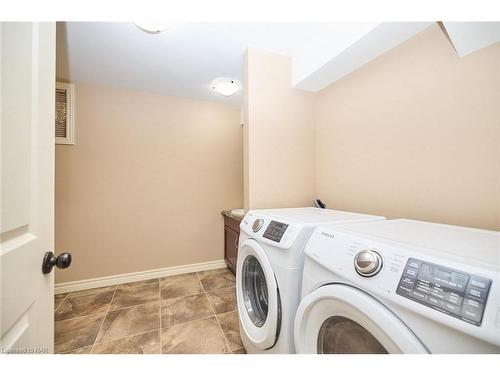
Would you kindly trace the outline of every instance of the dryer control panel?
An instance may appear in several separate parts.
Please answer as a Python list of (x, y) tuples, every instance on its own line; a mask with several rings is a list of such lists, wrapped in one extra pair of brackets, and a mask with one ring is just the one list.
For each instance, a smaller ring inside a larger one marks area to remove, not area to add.
[(416, 259), (410, 258), (407, 262), (397, 288), (397, 294), (472, 324), (480, 327), (490, 287), (492, 280)]
[(263, 237), (275, 242), (280, 242), (285, 232), (288, 227), (288, 224), (283, 223), (273, 220), (269, 223), (269, 224), (266, 230), (263, 235)]

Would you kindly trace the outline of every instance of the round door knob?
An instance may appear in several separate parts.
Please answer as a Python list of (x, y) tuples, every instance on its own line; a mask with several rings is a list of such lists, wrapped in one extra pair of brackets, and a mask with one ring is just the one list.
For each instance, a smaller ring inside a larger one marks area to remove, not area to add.
[(72, 258), (70, 253), (63, 253), (56, 257), (56, 267), (62, 269), (68, 268), (70, 266)]
[(382, 266), (382, 259), (380, 255), (376, 251), (367, 249), (359, 252), (355, 257), (354, 261), (354, 265), (356, 272), (362, 276), (366, 277), (370, 277), (375, 275), (381, 270)]
[(264, 222), (263, 219), (257, 219), (253, 222), (252, 227), (252, 228), (254, 232), (258, 232), (261, 228), (262, 227)]
[(48, 251), (45, 255), (43, 260), (42, 267), (42, 273), (46, 274), (51, 272), (54, 266), (58, 268), (63, 269), (67, 268), (71, 265), (72, 258), (70, 253), (62, 253), (56, 257), (52, 251)]

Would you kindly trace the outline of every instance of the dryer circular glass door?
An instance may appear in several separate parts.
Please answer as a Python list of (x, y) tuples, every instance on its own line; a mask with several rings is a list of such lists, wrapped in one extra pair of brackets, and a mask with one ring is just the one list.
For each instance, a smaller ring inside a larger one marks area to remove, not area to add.
[(238, 252), (237, 273), (237, 300), (241, 326), (244, 331), (247, 338), (258, 348), (263, 350), (272, 347), (276, 342), (280, 326), (281, 316), (279, 294), (275, 277), (270, 263), (262, 247), (255, 240), (247, 239), (240, 247)]
[(328, 284), (317, 289), (302, 299), (295, 319), (294, 336), (297, 353), (352, 354), (415, 353), (428, 353), (427, 349), (409, 328), (390, 310), (380, 302), (368, 294), (355, 287), (342, 284)]

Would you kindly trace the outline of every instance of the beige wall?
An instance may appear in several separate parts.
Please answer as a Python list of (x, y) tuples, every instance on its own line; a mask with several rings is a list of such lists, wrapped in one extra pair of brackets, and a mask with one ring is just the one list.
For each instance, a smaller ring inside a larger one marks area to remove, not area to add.
[(243, 203), (243, 175), (242, 132), (239, 107), (90, 85), (76, 85), (76, 146), (56, 146), (56, 252), (69, 251), (73, 254), (73, 264), (69, 269), (57, 272), (57, 283), (223, 259), (223, 221), (220, 214), (221, 209), (241, 207)]
[(315, 190), (314, 183), (314, 138), (313, 115), (313, 94), (302, 91), (291, 89), (292, 67), (290, 58), (254, 49), (248, 49), (245, 55), (244, 73), (245, 81), (243, 116), (245, 127), (244, 133), (245, 183), (245, 208), (267, 208), (311, 205)]
[(221, 209), (239, 207), (254, 208), (310, 205), (312, 197), (319, 196), (332, 208), (500, 230), (500, 45), (496, 44), (460, 59), (437, 24), (316, 94), (291, 89), (291, 62), (289, 58), (253, 49), (248, 50), (245, 59), (244, 138), (238, 108), (212, 103), (90, 85), (76, 85), (76, 146), (56, 146), (56, 251), (72, 251), (74, 262), (70, 269), (56, 273), (56, 281), (61, 282), (223, 259), (223, 246)]
[(320, 92), (315, 99), (316, 145), (316, 182), (318, 195), (332, 207), (392, 217), (403, 217), (500, 230), (500, 43), (496, 44), (460, 59), (437, 24)]

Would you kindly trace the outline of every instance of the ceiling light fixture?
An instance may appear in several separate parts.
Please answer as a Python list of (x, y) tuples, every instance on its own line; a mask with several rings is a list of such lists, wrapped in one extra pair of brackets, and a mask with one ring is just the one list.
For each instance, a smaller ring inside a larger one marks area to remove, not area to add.
[(224, 96), (231, 96), (235, 94), (241, 90), (241, 86), (240, 85), (236, 80), (228, 78), (219, 78), (214, 80), (211, 84), (211, 88), (218, 93)]
[(137, 27), (143, 31), (148, 33), (155, 34), (159, 33), (167, 29), (169, 25), (169, 24), (165, 22), (149, 21), (142, 21), (140, 22), (134, 22), (134, 23)]

